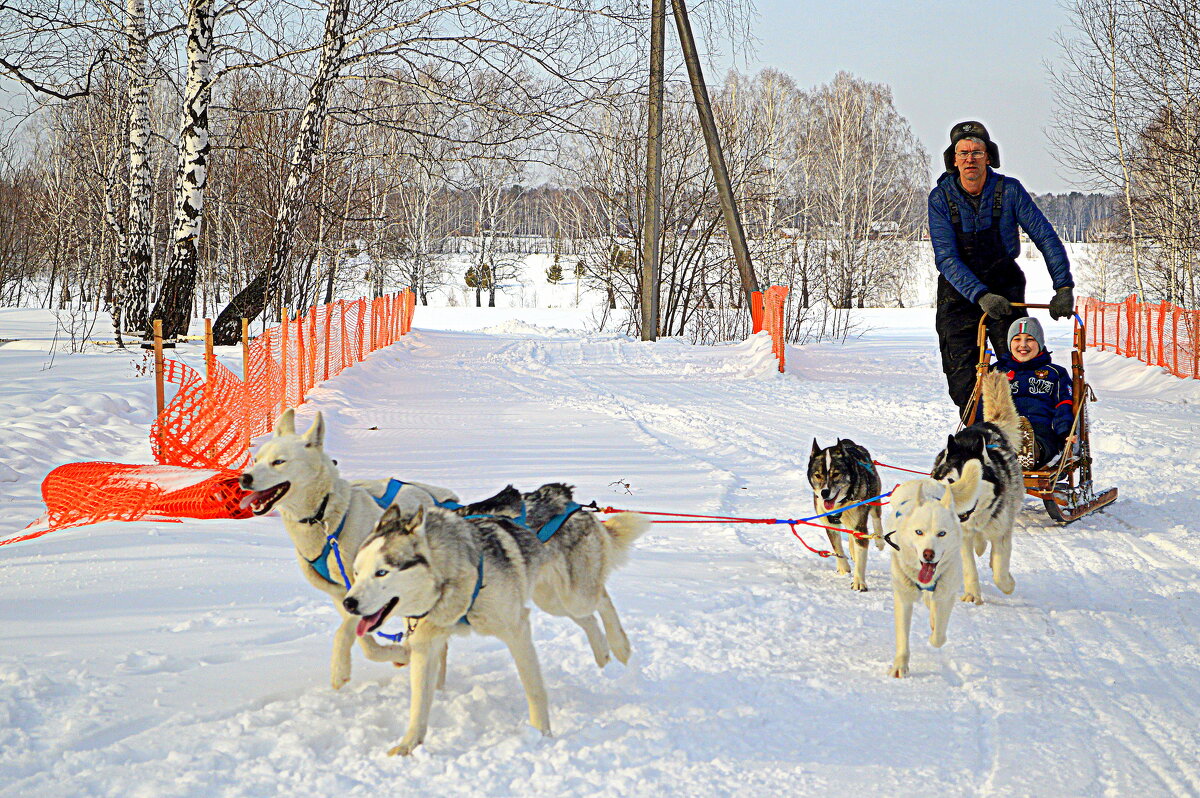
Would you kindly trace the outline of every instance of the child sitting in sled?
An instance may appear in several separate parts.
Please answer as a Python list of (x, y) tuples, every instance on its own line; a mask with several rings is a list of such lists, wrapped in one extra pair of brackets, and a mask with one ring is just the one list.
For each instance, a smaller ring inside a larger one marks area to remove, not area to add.
[(1023, 316), (1012, 323), (1008, 331), (1008, 353), (999, 355), (991, 369), (1007, 373), (1017, 412), (1021, 418), (1022, 441), (1019, 457), (1022, 468), (1028, 470), (1041, 468), (1062, 451), (1074, 420), (1072, 378), (1066, 369), (1051, 362), (1049, 352), (1045, 350), (1043, 329), (1037, 319)]

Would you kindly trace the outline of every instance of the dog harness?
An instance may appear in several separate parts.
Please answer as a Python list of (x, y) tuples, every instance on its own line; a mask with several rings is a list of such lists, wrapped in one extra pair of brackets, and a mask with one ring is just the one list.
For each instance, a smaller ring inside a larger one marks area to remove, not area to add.
[(413, 483), (409, 483), (393, 478), (389, 482), (384, 494), (377, 498), (372, 496), (373, 500), (384, 510), (392, 503), (402, 487), (406, 485), (419, 489), (428, 494), (433, 500), (435, 505), (444, 509), (451, 510), (461, 509), (462, 505), (450, 500), (439, 501), (433, 493), (422, 486)]
[[(350, 584), (340, 554), (337, 543), (348, 517), (348, 512), (343, 517), (336, 531), (326, 537), (326, 543), (319, 555), (315, 558), (307, 561), (312, 569), (327, 582), (338, 584), (332, 577), (328, 564), (328, 558), (331, 553), (335, 555), (344, 586), (349, 590)], [(450, 510), (457, 509), (462, 506), (450, 500), (440, 501), (428, 489), (413, 483), (409, 483), (393, 478), (389, 482), (383, 495), (379, 497), (370, 496), (381, 509), (386, 509), (393, 501), (403, 486), (408, 485), (417, 488), (428, 494), (437, 506)], [(308, 518), (300, 519), (299, 523), (312, 525), (323, 521), (325, 511), (331, 494), (326, 494), (316, 512)]]
[(528, 526), (526, 506), (523, 501), (520, 515), (516, 518), (491, 514), (479, 514), (464, 516), (465, 519), (488, 518), (500, 519), (514, 523), (535, 535), (542, 543), (546, 543), (563, 525), (573, 514), (584, 508), (583, 506), (573, 501), (567, 504), (565, 510), (549, 519), (539, 529), (535, 530)]

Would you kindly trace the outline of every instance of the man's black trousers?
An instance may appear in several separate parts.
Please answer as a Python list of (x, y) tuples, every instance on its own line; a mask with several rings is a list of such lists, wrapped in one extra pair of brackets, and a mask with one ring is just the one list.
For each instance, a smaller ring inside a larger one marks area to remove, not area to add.
[[(938, 281), (935, 327), (938, 334), (942, 365), (947, 380), (949, 396), (959, 409), (960, 416), (964, 412), (973, 392), (979, 355), (977, 342), (978, 324), (983, 313), (980, 306), (967, 300), (943, 277), (939, 276)], [(1014, 312), (1000, 319), (987, 318), (986, 328), (994, 354), (1007, 353), (1006, 331), (1013, 321), (1027, 314), (1021, 309), (1014, 309)], [(1024, 302), (1024, 276), (1016, 269), (1016, 275), (1009, 275), (1008, 285), (1001, 286), (992, 292), (1002, 295), (1011, 302)]]

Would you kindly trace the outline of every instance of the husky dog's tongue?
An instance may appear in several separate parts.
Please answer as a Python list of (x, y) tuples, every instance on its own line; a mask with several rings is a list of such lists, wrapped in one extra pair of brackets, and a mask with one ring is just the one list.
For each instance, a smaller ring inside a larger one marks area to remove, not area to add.
[(825, 499), (823, 502), (825, 511), (833, 510), (836, 505), (835, 500), (829, 499)]
[(373, 631), (381, 625), (388, 615), (398, 602), (398, 598), (394, 597), (378, 611), (370, 615), (361, 618), (356, 627), (356, 636), (361, 637)]
[(918, 581), (923, 584), (928, 584), (933, 577), (937, 563), (935, 562), (922, 562), (918, 576)]

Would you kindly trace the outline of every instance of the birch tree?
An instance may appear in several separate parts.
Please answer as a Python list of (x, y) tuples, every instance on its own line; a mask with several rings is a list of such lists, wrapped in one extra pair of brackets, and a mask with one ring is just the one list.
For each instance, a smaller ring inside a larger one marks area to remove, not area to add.
[(178, 167), (176, 175), (171, 261), (163, 277), (152, 316), (163, 321), (163, 337), (172, 339), (185, 334), (190, 321), (199, 261), (199, 240), (203, 227), (204, 194), (207, 181), (208, 158), (211, 145), (209, 130), (209, 106), (211, 98), (212, 52), (215, 20), (214, 0), (189, 0), (187, 28), (187, 74), (181, 114)]

